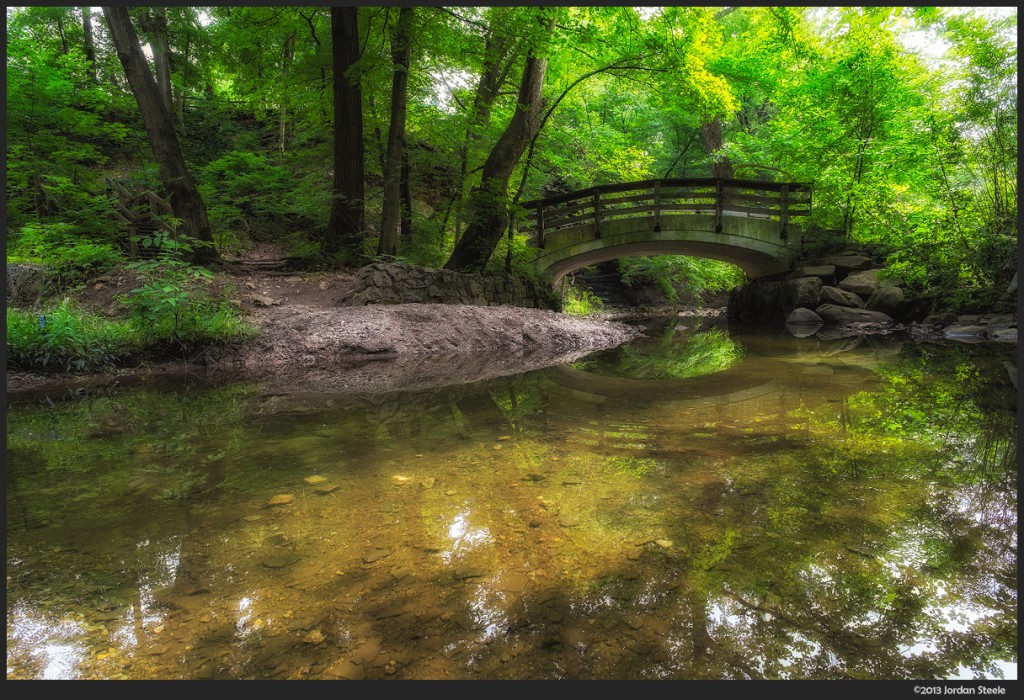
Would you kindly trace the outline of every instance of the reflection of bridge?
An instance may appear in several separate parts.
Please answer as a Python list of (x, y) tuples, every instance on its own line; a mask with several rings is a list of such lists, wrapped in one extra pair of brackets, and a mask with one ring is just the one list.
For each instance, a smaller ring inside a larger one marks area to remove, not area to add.
[(777, 183), (711, 178), (707, 179), (665, 179), (601, 186), (525, 203), (534, 234), (533, 243), (542, 251), (535, 263), (557, 284), (566, 273), (592, 264), (627, 256), (675, 254), (711, 258), (737, 264), (752, 278), (788, 271), (793, 257), (789, 245), (790, 237), (798, 240), (803, 233), (792, 217), (807, 217), (811, 207), (811, 185), (807, 183)]
[(545, 387), (550, 394), (563, 397), (577, 404), (650, 406), (663, 403), (703, 410), (710, 409), (744, 415), (767, 411), (770, 405), (776, 410), (790, 410), (802, 404), (811, 405), (840, 400), (849, 395), (877, 387), (881, 377), (871, 368), (893, 361), (893, 357), (875, 348), (841, 342), (808, 346), (796, 363), (791, 356), (780, 354), (787, 340), (749, 336), (738, 339), (746, 350), (743, 359), (727, 369), (684, 379), (659, 378), (653, 379), (603, 375), (565, 365), (552, 368), (545, 379)]

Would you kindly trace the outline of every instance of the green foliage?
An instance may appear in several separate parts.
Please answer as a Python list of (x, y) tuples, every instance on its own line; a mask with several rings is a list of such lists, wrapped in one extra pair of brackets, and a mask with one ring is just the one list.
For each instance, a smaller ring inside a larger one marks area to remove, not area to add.
[(141, 246), (158, 250), (156, 258), (133, 262), (127, 266), (141, 275), (144, 283), (120, 300), (131, 309), (133, 323), (138, 328), (144, 343), (151, 344), (174, 342), (184, 347), (210, 341), (229, 341), (250, 335), (252, 329), (239, 319), (237, 311), (226, 303), (212, 300), (203, 291), (195, 288), (195, 283), (212, 277), (212, 273), (206, 268), (189, 263), (186, 259), (194, 249), (193, 243), (185, 237), (174, 238), (162, 231), (141, 240)]
[(745, 282), (747, 277), (739, 267), (722, 261), (681, 256), (658, 256), (650, 257), (639, 256), (619, 259), (619, 269), (623, 283), (634, 286), (645, 284), (655, 284), (673, 305), (679, 304), (681, 292), (690, 295), (700, 306), (704, 295), (728, 290)]
[(562, 312), (574, 316), (585, 317), (599, 313), (603, 305), (602, 299), (588, 289), (582, 289), (572, 285), (568, 285), (562, 297)]
[(72, 284), (80, 282), (92, 274), (107, 270), (125, 259), (110, 243), (98, 242), (85, 234), (79, 225), (61, 222), (25, 224), (9, 242), (7, 261), (35, 263), (45, 266), (53, 291), (61, 290)]
[(271, 163), (262, 154), (239, 151), (231, 151), (206, 165), (200, 172), (200, 192), (204, 198), (216, 245), (222, 251), (238, 247), (240, 243), (266, 239), (285, 228), (285, 220), (291, 209), (290, 202), (292, 178), (285, 168)]
[(129, 306), (136, 321), (168, 332), (173, 336), (182, 336), (185, 332), (181, 325), (183, 312), (187, 312), (193, 295), (189, 287), (189, 282), (212, 277), (212, 273), (205, 268), (190, 264), (185, 258), (195, 247), (184, 237), (176, 239), (164, 231), (159, 231), (140, 240), (141, 247), (157, 250), (155, 258), (132, 262), (127, 266), (140, 274), (144, 282), (142, 286), (131, 291), (122, 301)]
[[(112, 235), (114, 226), (100, 171), (117, 148), (131, 150), (132, 142), (124, 118), (130, 98), (104, 82), (92, 79), (92, 70), (80, 44), (69, 44), (67, 29), (75, 28), (81, 37), (81, 22), (72, 15), (74, 8), (30, 7), (8, 10), (6, 119), (7, 153), (7, 225), (13, 231), (29, 223), (56, 217), (80, 226), (102, 240)], [(102, 73), (108, 64), (100, 60), (96, 69)]]
[[(518, 83), (530, 45), (538, 46), (547, 60), (544, 126), (508, 180), (520, 201), (542, 196), (559, 183), (572, 189), (644, 178), (707, 176), (726, 165), (748, 176), (814, 182), (814, 205), (805, 246), (810, 253), (869, 245), (921, 294), (963, 310), (984, 302), (1017, 271), (1017, 99), (1016, 14), (981, 8), (617, 7), (557, 7), (557, 29), (544, 37), (536, 7), (473, 7), (417, 13), (411, 50), (407, 131), (415, 233), (398, 241), (400, 258), (440, 268), (467, 225), (466, 196), (478, 185), (482, 165), (516, 109)], [(321, 264), (315, 234), (327, 224), (331, 187), (331, 44), (328, 7), (224, 7), (200, 8), (167, 7), (175, 116), (184, 152), (203, 194), (218, 247), (227, 252), (260, 240), (284, 243), (290, 255)], [(80, 7), (16, 7), (8, 10), (7, 159), (8, 231), (71, 227), (83, 238), (68, 249), (71, 269), (90, 267), (88, 245), (113, 245), (117, 231), (104, 176), (160, 190), (141, 123), (115, 52), (94, 15), (95, 62), (86, 57)], [(391, 71), (390, 40), (396, 13), (386, 8), (360, 8), (361, 56), (353, 71), (364, 92), (367, 251), (373, 251), (381, 187), (379, 176), (389, 122)], [(636, 262), (623, 264), (625, 276), (658, 284), (672, 301), (733, 284), (729, 273), (693, 263)], [(517, 236), (510, 257), (503, 238), (488, 265), (526, 275), (531, 255)], [(477, 90), (490, 67), (503, 78), (488, 95)], [(950, 46), (941, 62), (915, 46)], [(33, 245), (20, 245), (13, 235), (11, 253), (28, 258)], [(38, 254), (62, 258), (57, 245)]]
[(6, 349), (8, 369), (79, 372), (109, 369), (137, 342), (137, 330), (133, 325), (124, 321), (114, 321), (82, 312), (69, 301), (65, 300), (54, 308), (38, 313), (8, 308), (6, 317), (7, 329)]
[(678, 380), (702, 376), (727, 369), (743, 359), (745, 352), (743, 347), (731, 339), (727, 333), (718, 328), (700, 329), (688, 334), (680, 334), (675, 327), (670, 327), (655, 343), (643, 344), (631, 344), (622, 348), (615, 370), (616, 374), (643, 379), (673, 379)]

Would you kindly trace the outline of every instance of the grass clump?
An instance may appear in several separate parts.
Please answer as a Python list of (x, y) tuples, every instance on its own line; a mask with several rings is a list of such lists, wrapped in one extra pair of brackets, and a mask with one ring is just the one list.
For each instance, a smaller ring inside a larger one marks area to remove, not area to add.
[(45, 371), (86, 372), (109, 369), (134, 348), (138, 348), (138, 329), (129, 321), (108, 319), (81, 311), (67, 299), (47, 311), (37, 312), (8, 308), (6, 318), (7, 326), (6, 347), (8, 368)]
[(125, 319), (112, 319), (86, 312), (67, 299), (47, 310), (35, 311), (7, 308), (7, 369), (28, 371), (80, 373), (105, 371), (151, 359), (166, 359), (207, 346), (236, 342), (252, 335), (256, 329), (243, 321), (236, 309), (225, 302), (203, 297), (193, 296), (175, 312), (162, 317), (147, 317), (137, 314)]

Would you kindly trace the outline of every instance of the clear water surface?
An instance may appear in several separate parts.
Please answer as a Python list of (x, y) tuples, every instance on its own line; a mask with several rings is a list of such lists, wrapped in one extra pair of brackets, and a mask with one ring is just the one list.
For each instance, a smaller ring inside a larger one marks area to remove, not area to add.
[(568, 365), (505, 378), (418, 392), (336, 393), (198, 376), (94, 387), (63, 395), (25, 394), (9, 397), (7, 420), (7, 679), (1016, 679), (1016, 353), (1002, 346), (917, 344), (906, 337), (822, 338), (732, 334), (715, 319), (678, 319), (651, 325), (648, 337)]

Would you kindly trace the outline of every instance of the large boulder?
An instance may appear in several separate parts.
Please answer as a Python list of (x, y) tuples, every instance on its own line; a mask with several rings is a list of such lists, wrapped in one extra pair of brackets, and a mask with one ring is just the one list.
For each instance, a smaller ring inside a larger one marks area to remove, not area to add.
[(921, 322), (922, 325), (926, 325), (938, 327), (944, 327), (952, 324), (957, 321), (957, 316), (950, 312), (940, 313), (930, 314), (924, 318)]
[(943, 329), (943, 337), (954, 339), (985, 338), (987, 330), (986, 326), (972, 324), (959, 323), (949, 326)]
[(882, 286), (902, 286), (902, 280), (881, 277), (879, 269), (871, 269), (852, 272), (839, 283), (840, 288), (867, 298), (878, 288)]
[(865, 306), (869, 310), (879, 311), (893, 317), (899, 317), (906, 306), (906, 298), (904, 292), (900, 287), (883, 285), (876, 288), (867, 300)]
[(836, 272), (835, 265), (819, 265), (817, 266), (803, 266), (794, 269), (786, 278), (788, 280), (798, 279), (804, 277), (818, 277), (822, 279), (823, 283), (834, 280)]
[(892, 318), (886, 314), (878, 311), (841, 306), (830, 304), (823, 304), (814, 309), (815, 313), (827, 323), (838, 324), (861, 323), (892, 324)]
[(865, 308), (865, 301), (858, 295), (833, 286), (822, 286), (819, 302), (855, 308)]
[(998, 330), (989, 334), (989, 338), (995, 342), (1012, 343), (1017, 343), (1017, 328), (1007, 328)]
[(852, 271), (857, 271), (866, 270), (872, 267), (873, 263), (872, 259), (862, 255), (854, 253), (847, 253), (828, 257), (824, 263), (835, 267), (838, 273), (842, 274), (846, 274)]
[(803, 277), (801, 278), (784, 281), (782, 288), (782, 312), (787, 313), (799, 307), (813, 308), (818, 305), (822, 281), (820, 277)]

